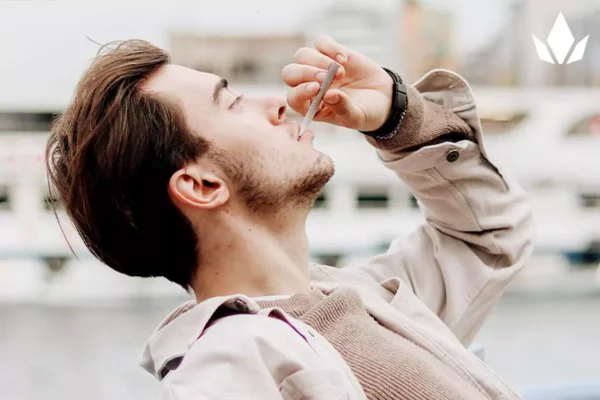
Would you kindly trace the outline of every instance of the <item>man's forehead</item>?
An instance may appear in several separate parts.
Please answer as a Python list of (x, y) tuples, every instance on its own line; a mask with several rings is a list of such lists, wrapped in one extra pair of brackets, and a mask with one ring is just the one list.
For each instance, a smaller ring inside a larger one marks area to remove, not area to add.
[(212, 95), (215, 85), (220, 81), (220, 77), (215, 75), (198, 71), (178, 65), (169, 64), (164, 66), (145, 83), (144, 89), (154, 92), (176, 97), (176, 98), (187, 97), (192, 94), (198, 99), (201, 98), (208, 102), (212, 102)]

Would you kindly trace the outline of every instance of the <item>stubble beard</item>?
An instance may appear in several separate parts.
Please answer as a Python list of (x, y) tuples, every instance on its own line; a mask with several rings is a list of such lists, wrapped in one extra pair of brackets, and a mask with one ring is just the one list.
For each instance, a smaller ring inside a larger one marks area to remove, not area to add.
[(310, 210), (324, 187), (334, 174), (335, 170), (334, 164), (329, 156), (321, 154), (310, 168), (300, 175), (287, 177), (283, 182), (278, 182), (267, 177), (268, 175), (263, 178), (264, 171), (258, 162), (252, 161), (229, 163), (225, 166), (229, 175), (236, 184), (238, 194), (250, 212), (257, 214), (271, 215), (294, 210)]

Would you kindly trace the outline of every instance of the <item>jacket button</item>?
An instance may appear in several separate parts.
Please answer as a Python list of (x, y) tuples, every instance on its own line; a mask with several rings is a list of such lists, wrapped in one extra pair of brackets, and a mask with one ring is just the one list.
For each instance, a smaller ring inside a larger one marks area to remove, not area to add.
[(459, 157), (459, 153), (457, 150), (453, 150), (448, 153), (446, 158), (448, 162), (455, 162)]
[(234, 307), (239, 311), (245, 313), (249, 312), (249, 308), (245, 301), (241, 299), (235, 299), (234, 303)]

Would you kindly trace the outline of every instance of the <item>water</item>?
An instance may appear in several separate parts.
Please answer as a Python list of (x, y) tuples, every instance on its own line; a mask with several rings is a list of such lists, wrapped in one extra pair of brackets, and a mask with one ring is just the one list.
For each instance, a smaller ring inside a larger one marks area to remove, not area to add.
[[(145, 341), (154, 328), (177, 303), (170, 301), (159, 303), (133, 303), (117, 306), (91, 307), (53, 307), (14, 305), (0, 305), (0, 399), (7, 400), (81, 400), (124, 400), (139, 399), (158, 400), (160, 396), (158, 384), (153, 377), (137, 366), (136, 362)], [(600, 380), (600, 298), (584, 298), (552, 300), (506, 298), (493, 312), (476, 341), (485, 345), (487, 361), (504, 379), (515, 387)]]

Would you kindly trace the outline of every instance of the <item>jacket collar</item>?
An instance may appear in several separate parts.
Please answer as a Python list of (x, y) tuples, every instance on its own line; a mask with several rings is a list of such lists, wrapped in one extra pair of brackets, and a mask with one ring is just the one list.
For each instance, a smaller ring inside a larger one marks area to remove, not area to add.
[(248, 313), (255, 314), (260, 311), (260, 307), (248, 296), (239, 294), (234, 295), (211, 298), (200, 303), (193, 301), (186, 302), (175, 309), (163, 320), (151, 336), (144, 348), (138, 364), (161, 381), (164, 376), (161, 371), (168, 362), (178, 357), (183, 357), (207, 327), (217, 311), (224, 307), (236, 313)]

